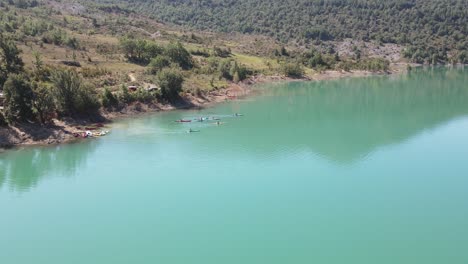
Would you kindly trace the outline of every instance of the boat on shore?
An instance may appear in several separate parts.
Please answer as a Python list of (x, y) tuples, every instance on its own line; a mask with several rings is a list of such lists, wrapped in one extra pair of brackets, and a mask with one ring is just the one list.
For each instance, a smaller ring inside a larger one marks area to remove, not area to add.
[(86, 138), (95, 137), (99, 137), (107, 135), (107, 134), (111, 132), (107, 130), (106, 131), (92, 132), (88, 130), (87, 131), (81, 132), (77, 132), (73, 133), (73, 136), (77, 138)]

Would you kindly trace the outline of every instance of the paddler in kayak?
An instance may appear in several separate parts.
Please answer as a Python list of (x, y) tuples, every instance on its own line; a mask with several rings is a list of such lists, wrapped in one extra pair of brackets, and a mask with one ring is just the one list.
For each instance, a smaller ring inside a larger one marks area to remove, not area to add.
[(243, 116), (243, 114), (237, 113), (235, 113), (235, 116), (238, 117)]
[(200, 130), (194, 130), (190, 128), (187, 132), (190, 133), (196, 132), (200, 132)]

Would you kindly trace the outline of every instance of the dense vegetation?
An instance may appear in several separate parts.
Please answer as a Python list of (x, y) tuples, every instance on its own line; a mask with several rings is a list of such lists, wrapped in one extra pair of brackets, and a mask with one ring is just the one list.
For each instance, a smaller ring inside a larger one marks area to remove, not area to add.
[[(0, 90), (5, 95), (4, 110), (0, 115), (0, 125), (28, 122), (47, 123), (56, 118), (98, 116), (100, 110), (117, 111), (140, 104), (171, 103), (183, 96), (198, 95), (243, 81), (250, 76), (258, 74), (273, 75), (280, 74), (297, 79), (324, 70), (363, 70), (387, 72), (390, 64), (388, 60), (368, 53), (368, 44), (396, 43), (406, 46), (403, 55), (412, 61), (421, 63), (468, 62), (467, 43), (467, 2), (454, 0), (391, 0), (383, 2), (376, 0), (349, 0), (275, 1), (243, 0), (239, 1), (203, 0), (151, 1), (145, 0), (89, 1), (0, 0)], [(204, 29), (226, 32), (237, 31), (245, 35), (212, 34), (205, 32), (198, 32), (162, 25), (144, 14), (149, 14), (164, 21)], [(336, 52), (340, 43), (349, 43), (348, 47)]]
[[(160, 0), (156, 1), (142, 0), (119, 0), (123, 5), (138, 12), (149, 14), (163, 21), (204, 30), (214, 30), (224, 32), (238, 32), (250, 34), (259, 34), (273, 37), (283, 42), (293, 41), (302, 44), (318, 41), (342, 40), (346, 38), (368, 41), (377, 41), (383, 43), (397, 43), (408, 47), (405, 56), (415, 62), (437, 63), (446, 62), (451, 54), (458, 61), (467, 63), (468, 51), (468, 0), (390, 0), (386, 1), (376, 0), (273, 0), (269, 1), (251, 0)], [(108, 0), (100, 0), (101, 3), (112, 2)]]
[[(143, 50), (144, 54), (156, 47), (161, 51), (160, 55), (166, 54), (175, 65), (170, 68), (163, 67), (157, 71), (158, 74), (156, 80), (161, 88), (160, 93), (141, 88), (132, 93), (123, 84), (120, 91), (114, 94), (107, 87), (100, 96), (96, 89), (75, 70), (62, 67), (47, 67), (42, 64), (39, 54), (36, 58), (35, 66), (32, 70), (28, 70), (23, 67), (24, 63), (20, 56), (20, 52), (12, 38), (2, 35), (0, 39), (0, 87), (5, 97), (5, 109), (0, 118), (0, 125), (11, 124), (27, 121), (32, 122), (36, 121), (43, 124), (48, 122), (54, 117), (76, 117), (82, 115), (92, 116), (97, 113), (101, 106), (110, 109), (122, 108), (127, 104), (137, 101), (146, 103), (160, 99), (173, 99), (181, 92), (184, 79), (178, 68), (191, 66), (191, 56), (180, 43), (170, 44), (163, 48), (156, 45), (147, 43), (143, 40), (137, 40), (133, 41), (126, 39), (121, 40), (123, 52), (134, 54), (133, 48), (128, 48), (128, 43), (145, 43)], [(156, 59), (158, 54), (153, 54)], [(129, 56), (129, 60), (134, 58)], [(130, 47), (139, 47), (134, 45)]]
[(1, 67), (0, 84), (5, 97), (5, 110), (2, 116), (9, 124), (24, 121), (38, 121), (43, 124), (48, 121), (56, 115), (67, 116), (71, 116), (96, 113), (100, 105), (98, 98), (94, 89), (88, 85), (76, 71), (59, 68), (45, 68), (40, 62), (39, 56), (37, 59), (36, 66), (33, 70), (27, 70), (23, 67), (24, 63), (20, 56), (20, 52), (15, 43), (9, 36), (2, 35), (0, 39), (0, 56)]

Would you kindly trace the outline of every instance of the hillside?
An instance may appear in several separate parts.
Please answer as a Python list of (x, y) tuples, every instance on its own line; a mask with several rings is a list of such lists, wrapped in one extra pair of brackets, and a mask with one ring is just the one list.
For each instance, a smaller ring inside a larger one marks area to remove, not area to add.
[(445, 62), (452, 56), (458, 61), (466, 63), (468, 46), (468, 1), (464, 0), (292, 0), (273, 0), (269, 1), (253, 0), (121, 0), (117, 1), (99, 0), (97, 2), (109, 4), (117, 3), (136, 12), (147, 14), (159, 20), (177, 25), (187, 26), (201, 30), (225, 32), (237, 32), (249, 34), (259, 34), (271, 37), (284, 43), (293, 42), (303, 45), (316, 41), (342, 40), (348, 38), (359, 40), (399, 44), (407, 47), (406, 56), (414, 62), (438, 63)]
[[(306, 35), (297, 34), (316, 18), (297, 22), (285, 20), (276, 35), (267, 32), (276, 32), (272, 24), (251, 18), (253, 30), (229, 33), (231, 29), (219, 27), (221, 22), (208, 27), (204, 22), (196, 18), (196, 14), (226, 8), (227, 3), (205, 2), (198, 8), (193, 9), (193, 18), (171, 23), (164, 5), (180, 17), (186, 8), (193, 7), (189, 2), (153, 2), (162, 7), (155, 11), (144, 2), (69, 0), (0, 0), (0, 91), (3, 95), (0, 104), (0, 146), (28, 142), (61, 142), (85, 124), (97, 122), (123, 114), (133, 114), (141, 111), (203, 106), (211, 102), (233, 99), (246, 92), (246, 86), (260, 80), (294, 78), (317, 79), (390, 72), (395, 64), (413, 61), (428, 63), (466, 62), (466, 34), (461, 32), (456, 45), (451, 39), (453, 35), (431, 35), (432, 42), (428, 41), (417, 44), (385, 39), (363, 38), (361, 32), (345, 34), (346, 28), (330, 28), (311, 27)], [(467, 16), (459, 16), (448, 28), (466, 32), (466, 25), (459, 25)], [(233, 16), (250, 1), (229, 3)], [(224, 21), (219, 15), (210, 15), (203, 18)], [(355, 9), (347, 8), (350, 20)], [(282, 12), (290, 12), (281, 2)], [(235, 31), (236, 23), (227, 24)], [(420, 32), (413, 32), (415, 41)], [(226, 14), (226, 21), (234, 19)], [(317, 28), (320, 32), (316, 35), (312, 32)], [(458, 1), (456, 5), (466, 5)], [(437, 23), (427, 27), (437, 27)], [(457, 13), (467, 12), (460, 9)], [(286, 33), (289, 37), (280, 37)]]

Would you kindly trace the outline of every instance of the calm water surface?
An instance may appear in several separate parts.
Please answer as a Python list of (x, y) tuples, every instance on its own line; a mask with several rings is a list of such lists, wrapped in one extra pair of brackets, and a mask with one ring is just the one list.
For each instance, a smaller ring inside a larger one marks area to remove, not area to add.
[[(303, 82), (258, 86), (260, 94), (241, 101), (230, 102), (200, 111), (180, 111), (124, 120), (114, 124), (110, 135), (97, 140), (88, 140), (81, 144), (13, 150), (0, 154), (0, 264), (58, 263), (162, 263), (166, 264), (275, 263), (468, 263), (468, 69), (425, 69), (404, 75), (303, 83)], [(212, 122), (177, 124), (175, 119), (218, 115), (224, 123), (217, 127)], [(185, 133), (189, 128), (200, 129), (200, 133)], [(243, 117), (231, 117), (235, 112), (244, 113)]]

